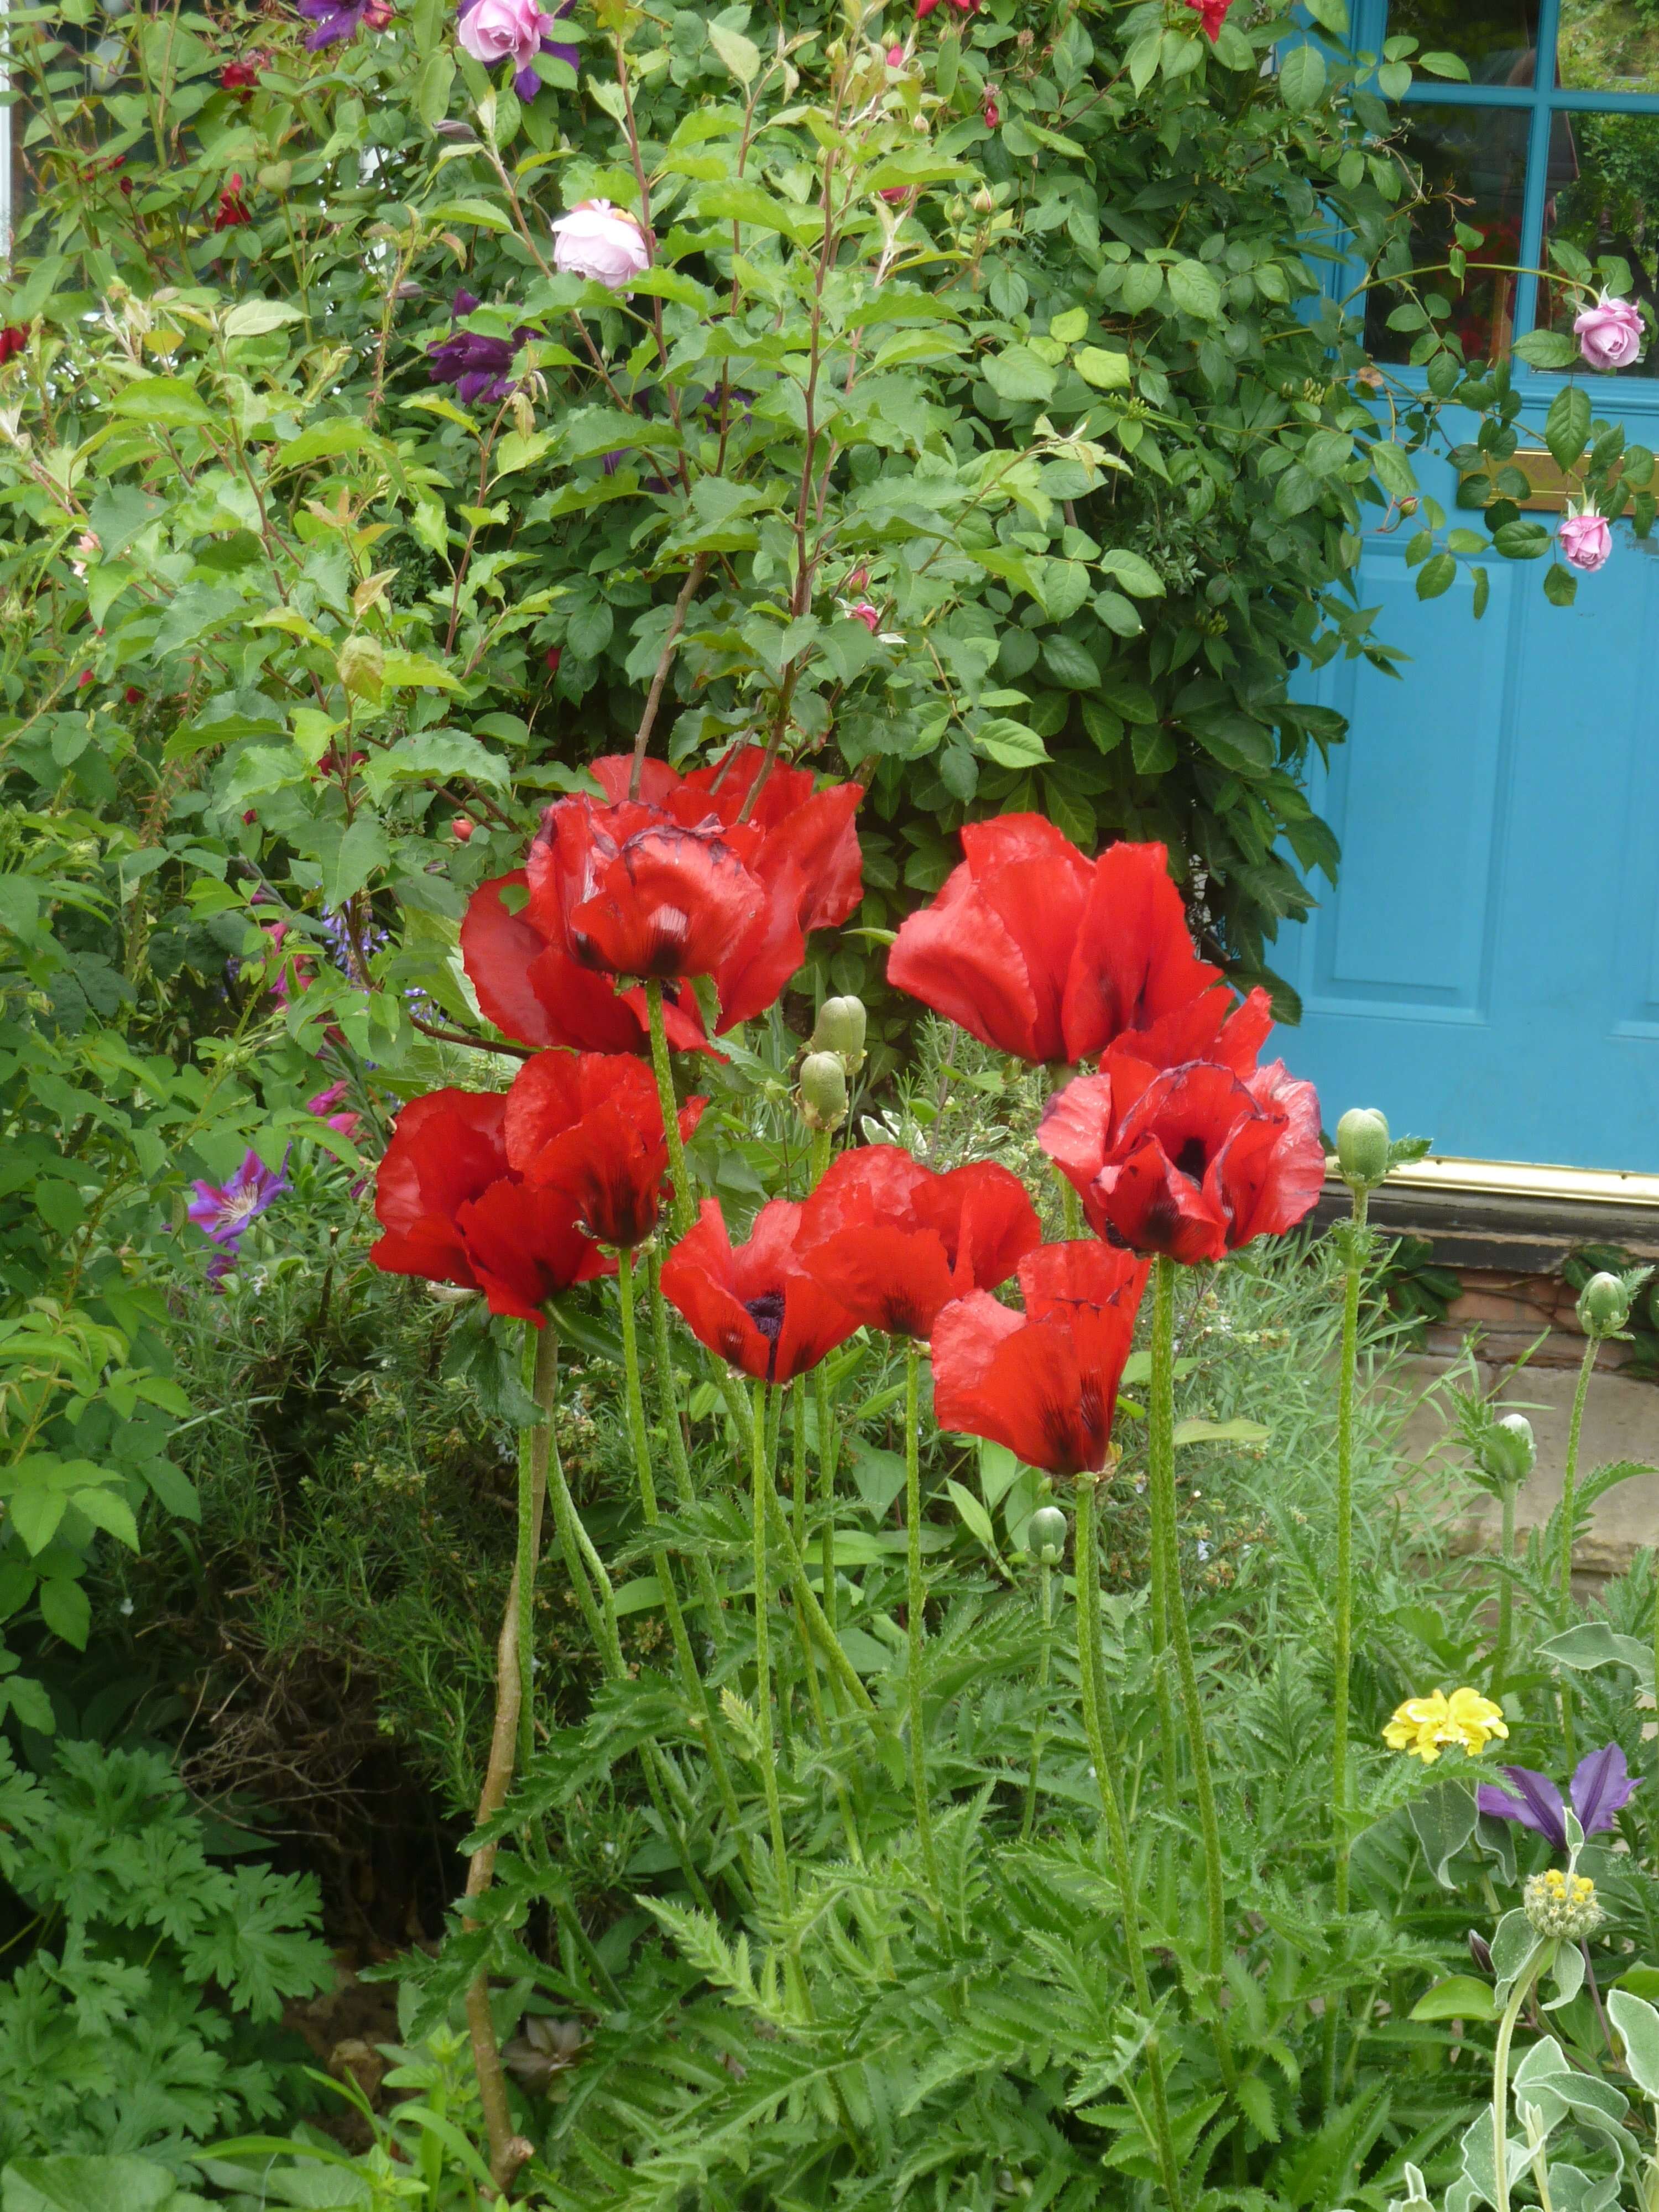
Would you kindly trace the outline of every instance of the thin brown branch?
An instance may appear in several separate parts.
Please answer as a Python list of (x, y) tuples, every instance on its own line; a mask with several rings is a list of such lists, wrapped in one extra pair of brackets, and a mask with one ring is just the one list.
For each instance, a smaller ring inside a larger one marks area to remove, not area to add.
[(675, 605), (635, 742), (629, 794), (633, 800), (639, 798), (646, 754), (673, 656), (691, 601), (708, 573), (708, 557), (701, 554), (694, 558)]

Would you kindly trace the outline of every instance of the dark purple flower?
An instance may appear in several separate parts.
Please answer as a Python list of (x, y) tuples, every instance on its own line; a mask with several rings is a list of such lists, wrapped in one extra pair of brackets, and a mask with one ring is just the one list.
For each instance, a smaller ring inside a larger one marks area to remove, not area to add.
[(333, 44), (354, 40), (361, 29), (381, 30), (391, 21), (393, 11), (387, 0), (295, 0), (296, 11), (315, 26), (304, 41), (308, 51), (319, 51)]
[(282, 1171), (268, 1169), (256, 1152), (250, 1149), (236, 1170), (222, 1187), (200, 1179), (192, 1185), (196, 1194), (187, 1207), (188, 1217), (213, 1241), (234, 1252), (248, 1225), (291, 1187)]
[[(1567, 1848), (1564, 1803), (1558, 1786), (1544, 1774), (1512, 1765), (1502, 1768), (1516, 1794), (1513, 1796), (1492, 1784), (1481, 1784), (1477, 1792), (1477, 1808), (1480, 1814), (1516, 1822), (1544, 1836), (1557, 1850)], [(1587, 1754), (1579, 1763), (1570, 1785), (1571, 1806), (1586, 1838), (1608, 1829), (1641, 1782), (1629, 1777), (1625, 1753), (1616, 1742)]]
[(476, 296), (461, 289), (454, 296), (451, 334), (444, 340), (428, 343), (430, 381), (453, 385), (464, 404), (480, 400), (499, 403), (506, 400), (514, 386), (511, 364), (519, 348), (528, 340), (544, 334), (530, 326), (518, 326), (509, 340), (457, 330), (453, 324), (475, 311), (481, 304)]
[(471, 314), (477, 309), (481, 303), (479, 298), (464, 289), (458, 289), (453, 298), (452, 312), (452, 321), (457, 321)]

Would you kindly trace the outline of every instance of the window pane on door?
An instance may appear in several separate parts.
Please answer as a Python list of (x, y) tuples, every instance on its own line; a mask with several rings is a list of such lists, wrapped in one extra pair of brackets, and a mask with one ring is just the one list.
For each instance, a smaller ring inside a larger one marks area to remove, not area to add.
[[(1451, 299), (1454, 308), (1446, 326), (1460, 337), (1469, 361), (1485, 360), (1508, 349), (1512, 335), (1516, 278), (1510, 271), (1518, 260), (1529, 123), (1528, 111), (1412, 103), (1406, 108), (1402, 144), (1408, 159), (1422, 167), (1428, 201), (1417, 213), (1410, 240), (1413, 267), (1443, 269), (1454, 242), (1454, 222), (1459, 220), (1485, 234), (1485, 244), (1468, 254), (1468, 279), (1460, 290), (1445, 272), (1417, 279), (1419, 291)], [(1366, 340), (1376, 358), (1390, 362), (1407, 360), (1414, 334), (1388, 330), (1388, 316), (1402, 295), (1386, 286), (1371, 294)]]
[(1422, 52), (1453, 52), (1468, 64), (1474, 82), (1528, 87), (1533, 83), (1538, 9), (1537, 0), (1391, 0), (1388, 17), (1388, 34), (1416, 36)]
[[(1558, 118), (1558, 135), (1566, 126), (1571, 138), (1571, 161), (1553, 167), (1544, 237), (1546, 264), (1552, 240), (1569, 243), (1593, 261), (1606, 254), (1623, 258), (1632, 272), (1632, 297), (1644, 308), (1648, 336), (1642, 360), (1623, 374), (1644, 376), (1659, 375), (1659, 346), (1654, 335), (1659, 322), (1659, 115), (1582, 113)], [(1569, 331), (1583, 297), (1551, 284), (1540, 289), (1537, 313), (1540, 325)]]
[(1659, 94), (1659, 10), (1644, 0), (1561, 0), (1558, 47), (1559, 82), (1566, 88)]

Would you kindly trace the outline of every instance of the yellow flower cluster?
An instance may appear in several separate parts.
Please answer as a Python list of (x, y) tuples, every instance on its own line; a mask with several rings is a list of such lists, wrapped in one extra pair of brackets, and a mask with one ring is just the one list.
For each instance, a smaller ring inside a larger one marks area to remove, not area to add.
[(1472, 1688), (1464, 1686), (1448, 1697), (1440, 1690), (1426, 1697), (1407, 1699), (1400, 1705), (1382, 1732), (1388, 1747), (1433, 1764), (1447, 1747), (1456, 1746), (1473, 1756), (1484, 1751), (1492, 1737), (1506, 1737), (1509, 1732), (1499, 1706)]
[(1578, 1942), (1598, 1928), (1604, 1916), (1591, 1879), (1552, 1869), (1542, 1874), (1528, 1877), (1523, 1888), (1523, 1908), (1529, 1922), (1538, 1934)]

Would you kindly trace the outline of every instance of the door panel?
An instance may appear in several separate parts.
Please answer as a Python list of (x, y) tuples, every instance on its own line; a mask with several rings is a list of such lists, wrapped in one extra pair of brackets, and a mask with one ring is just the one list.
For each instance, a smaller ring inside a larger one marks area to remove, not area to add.
[[(1473, 621), (1467, 583), (1425, 605), (1395, 538), (1373, 538), (1361, 569), (1360, 602), (1379, 607), (1378, 634), (1412, 653), (1398, 682), (1355, 662), (1323, 672), (1316, 696), (1351, 717), (1350, 738), (1310, 793), (1344, 848), (1340, 880), (1305, 926), (1285, 933), (1280, 964), (1304, 998), (1304, 1022), (1278, 1039), (1285, 1057), (1318, 1084), (1328, 1127), (1349, 1104), (1381, 1105), (1397, 1128), (1431, 1136), (1441, 1153), (1659, 1172), (1659, 710), (1650, 672), (1659, 638), (1659, 533), (1644, 546), (1623, 524), (1607, 568), (1580, 580), (1576, 605), (1556, 609), (1542, 599), (1537, 568), (1492, 562), (1492, 598), (1482, 622)], [(1427, 485), (1450, 504), (1444, 479)]]

